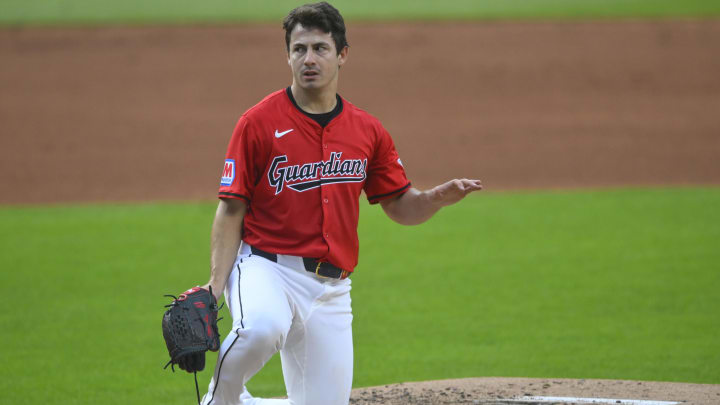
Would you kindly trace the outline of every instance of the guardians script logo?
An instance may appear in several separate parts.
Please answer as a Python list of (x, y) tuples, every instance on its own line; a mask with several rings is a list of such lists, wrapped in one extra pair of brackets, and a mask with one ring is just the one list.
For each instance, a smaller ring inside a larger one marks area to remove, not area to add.
[(362, 160), (358, 159), (341, 159), (342, 152), (331, 152), (330, 159), (326, 161), (313, 162), (300, 165), (281, 165), (289, 160), (286, 155), (276, 156), (273, 160), (267, 175), (270, 186), (275, 188), (276, 195), (283, 191), (285, 186), (296, 191), (301, 192), (328, 184), (354, 182), (363, 182), (366, 178), (367, 159)]

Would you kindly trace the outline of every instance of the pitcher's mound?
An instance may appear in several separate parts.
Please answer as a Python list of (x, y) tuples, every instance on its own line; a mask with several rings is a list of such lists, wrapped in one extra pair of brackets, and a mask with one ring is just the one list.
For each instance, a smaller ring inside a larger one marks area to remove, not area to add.
[(460, 379), (405, 383), (356, 389), (352, 391), (350, 404), (357, 405), (385, 404), (389, 405), (442, 404), (471, 404), (475, 405), (498, 404), (603, 404), (648, 405), (694, 404), (701, 405), (720, 404), (720, 385), (612, 380), (504, 378), (470, 378)]

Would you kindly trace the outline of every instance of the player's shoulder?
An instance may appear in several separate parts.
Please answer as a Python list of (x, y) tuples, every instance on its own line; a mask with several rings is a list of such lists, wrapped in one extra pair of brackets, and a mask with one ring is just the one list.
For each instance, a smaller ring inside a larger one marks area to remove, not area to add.
[(243, 113), (238, 120), (233, 136), (236, 137), (243, 137), (256, 141), (266, 139), (268, 134), (272, 135), (268, 130), (268, 125), (286, 112), (289, 101), (283, 90), (279, 90), (268, 95), (255, 105)]
[(243, 113), (242, 117), (252, 121), (261, 120), (267, 117), (271, 117), (275, 115), (283, 109), (286, 108), (289, 101), (284, 89), (281, 89), (269, 94), (255, 105)]
[(343, 98), (343, 108), (349, 119), (354, 121), (376, 129), (384, 129), (381, 122), (377, 117), (372, 114), (348, 101), (347, 99)]

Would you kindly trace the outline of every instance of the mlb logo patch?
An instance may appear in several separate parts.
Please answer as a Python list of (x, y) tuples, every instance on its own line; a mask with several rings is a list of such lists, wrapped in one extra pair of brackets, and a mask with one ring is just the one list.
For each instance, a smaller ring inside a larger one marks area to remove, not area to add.
[(232, 159), (226, 159), (224, 165), (223, 171), (220, 184), (222, 186), (228, 186), (232, 185), (235, 175), (235, 161)]

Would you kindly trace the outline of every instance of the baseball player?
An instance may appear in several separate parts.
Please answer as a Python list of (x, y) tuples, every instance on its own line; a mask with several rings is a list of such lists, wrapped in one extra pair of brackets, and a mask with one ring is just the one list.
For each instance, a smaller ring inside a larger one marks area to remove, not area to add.
[[(392, 220), (405, 225), (422, 224), (442, 207), (458, 202), (469, 193), (481, 189), (480, 180), (453, 180), (423, 192), (411, 187), (391, 137), (378, 120), (337, 94), (339, 71), (349, 58), (343, 18), (333, 6), (323, 2), (296, 7), (284, 20), (287, 60), (293, 75), (292, 85), (269, 95), (241, 116), (229, 143), (219, 189), (220, 200), (213, 225), (211, 247), (211, 275), (208, 285), (217, 296), (223, 292), (233, 320), (232, 329), (221, 345), (216, 366), (207, 394), (201, 399), (204, 405), (237, 404), (348, 405), (352, 382), (353, 354), (351, 327), (352, 317), (349, 278), (358, 262), (358, 233), (359, 197), (364, 190), (371, 205), (378, 203)], [(278, 350), (280, 353), (288, 400), (253, 398), (244, 386)]]

